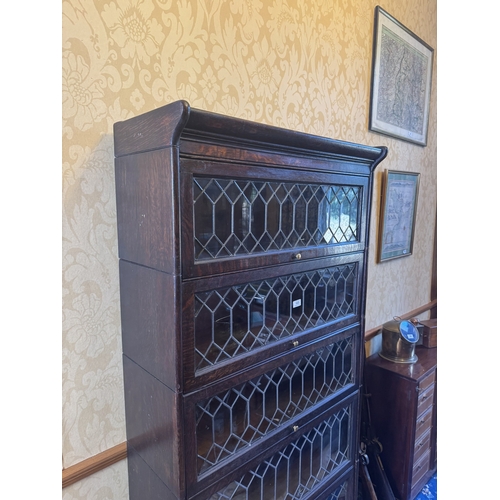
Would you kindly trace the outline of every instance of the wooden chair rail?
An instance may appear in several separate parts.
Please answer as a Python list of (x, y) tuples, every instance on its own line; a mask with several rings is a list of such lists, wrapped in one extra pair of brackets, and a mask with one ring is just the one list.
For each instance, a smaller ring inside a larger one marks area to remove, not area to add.
[[(127, 444), (124, 442), (105, 451), (82, 461), (74, 465), (62, 470), (62, 489), (95, 473), (117, 462), (126, 458), (127, 454)], [(437, 306), (437, 298), (427, 304), (400, 316), (403, 320), (415, 317)], [(365, 332), (364, 338), (366, 342), (374, 338), (380, 332), (382, 325)]]
[(118, 445), (67, 468), (62, 470), (62, 489), (99, 471), (127, 457), (127, 443), (123, 442)]
[[(435, 299), (430, 302), (403, 315), (398, 316), (402, 319), (408, 319), (413, 318), (436, 307), (437, 307), (437, 299)], [(365, 343), (373, 339), (382, 329), (382, 325), (369, 330), (365, 331), (364, 339)]]

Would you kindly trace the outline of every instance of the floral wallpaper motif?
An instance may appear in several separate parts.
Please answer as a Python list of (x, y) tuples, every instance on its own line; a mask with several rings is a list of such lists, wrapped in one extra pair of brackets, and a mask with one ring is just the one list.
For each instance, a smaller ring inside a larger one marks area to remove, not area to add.
[[(121, 354), (120, 318), (112, 130), (113, 123), (183, 98), (194, 107), (306, 132), (371, 145), (388, 145), (390, 152), (377, 174), (372, 219), (367, 308), (367, 330), (429, 301), (436, 198), (436, 73), (434, 69), (428, 146), (423, 148), (367, 131), (369, 107), (372, 36), (374, 8), (380, 2), (365, 0), (213, 0), (64, 0), (62, 4), (63, 26), (62, 58), (63, 234), (63, 340), (62, 353), (63, 375), (63, 467), (68, 467), (124, 441), (125, 431)], [(381, 174), (384, 168), (421, 172), (414, 255), (382, 264), (375, 264)], [(85, 498), (127, 499), (125, 461), (63, 490), (65, 500)], [(426, 0), (416, 3), (387, 0), (381, 6), (436, 49), (436, 0)]]

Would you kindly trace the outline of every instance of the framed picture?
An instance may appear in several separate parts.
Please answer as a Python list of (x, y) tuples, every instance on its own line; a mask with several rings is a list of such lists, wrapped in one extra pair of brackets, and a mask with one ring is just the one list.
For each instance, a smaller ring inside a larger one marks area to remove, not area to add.
[(383, 177), (378, 248), (378, 262), (381, 262), (401, 257), (412, 255), (420, 174), (391, 170), (386, 170)]
[(401, 139), (423, 146), (427, 144), (427, 136), (434, 50), (380, 7), (375, 7), (375, 19), (374, 32), (369, 130)]

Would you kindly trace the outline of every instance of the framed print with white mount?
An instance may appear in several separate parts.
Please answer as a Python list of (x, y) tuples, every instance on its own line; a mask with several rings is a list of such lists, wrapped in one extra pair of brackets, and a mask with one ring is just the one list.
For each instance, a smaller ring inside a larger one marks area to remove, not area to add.
[(412, 255), (420, 174), (393, 170), (385, 170), (383, 179), (378, 248), (378, 263), (401, 257)]
[(434, 50), (427, 44), (380, 7), (375, 7), (375, 21), (374, 30), (369, 130), (424, 146), (427, 142), (433, 59)]

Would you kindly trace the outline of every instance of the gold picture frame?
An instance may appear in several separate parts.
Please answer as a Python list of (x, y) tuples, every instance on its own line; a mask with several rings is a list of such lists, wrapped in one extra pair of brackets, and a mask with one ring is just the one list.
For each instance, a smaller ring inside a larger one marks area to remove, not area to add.
[(412, 255), (413, 247), (420, 175), (419, 173), (408, 172), (393, 170), (385, 170), (383, 179), (378, 246), (378, 263)]

